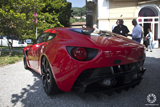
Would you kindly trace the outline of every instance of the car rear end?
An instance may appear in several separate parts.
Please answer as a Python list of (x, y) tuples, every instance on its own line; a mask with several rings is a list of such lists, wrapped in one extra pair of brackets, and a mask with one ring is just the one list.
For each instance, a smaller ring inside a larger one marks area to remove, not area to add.
[[(70, 28), (72, 29), (56, 29), (57, 36), (51, 41), (47, 45), (50, 50), (48, 50), (48, 57), (55, 80), (57, 85), (60, 90), (68, 92), (72, 90), (81, 92), (82, 93), (88, 93), (103, 92), (109, 95), (115, 92), (120, 92), (123, 90), (127, 90), (134, 87), (140, 83), (143, 75), (145, 71), (143, 64), (145, 60), (145, 51), (143, 45), (140, 44), (121, 36), (118, 36), (109, 32), (103, 32), (95, 36), (90, 35), (93, 29), (85, 29), (82, 33), (82, 29), (76, 29)], [(56, 56), (53, 56), (53, 52), (54, 54)], [(86, 31), (89, 30), (89, 32)]]
[[(72, 90), (75, 90), (84, 93), (88, 93), (103, 92), (109, 95), (110, 95), (114, 92), (118, 92), (119, 93), (123, 90), (128, 90), (129, 88), (133, 88), (137, 85), (139, 85), (142, 80), (142, 77), (146, 69), (143, 66), (145, 59), (145, 50), (143, 46), (138, 43), (135, 42), (126, 38), (120, 36), (114, 35), (106, 37), (107, 35), (105, 36), (85, 36), (86, 38), (96, 45), (94, 50), (96, 51), (97, 50), (98, 52), (90, 51), (89, 51), (85, 48), (81, 48), (83, 49), (88, 51), (84, 54), (84, 52), (81, 52), (81, 53), (88, 57), (91, 55), (93, 56), (93, 60), (92, 58), (88, 63), (86, 59), (82, 61), (87, 65), (89, 66), (85, 66), (84, 70), (83, 70), (75, 81)], [(67, 49), (69, 52), (76, 51), (71, 49)], [(74, 57), (74, 54), (69, 54), (73, 57)], [(80, 51), (77, 50), (77, 53), (80, 53)]]

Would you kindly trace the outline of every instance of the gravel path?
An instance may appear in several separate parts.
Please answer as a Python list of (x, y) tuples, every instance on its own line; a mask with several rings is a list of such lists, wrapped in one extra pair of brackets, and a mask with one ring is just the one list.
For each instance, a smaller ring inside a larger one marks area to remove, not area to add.
[(140, 85), (135, 88), (128, 91), (122, 91), (121, 95), (116, 93), (111, 96), (111, 97), (104, 94), (101, 94), (101, 98), (97, 98), (91, 95), (87, 95), (84, 99), (72, 92), (66, 93), (62, 93), (62, 94), (50, 97), (46, 95), (42, 87), (42, 84), (40, 75), (35, 72), (31, 70), (25, 70), (23, 66), (23, 62), (22, 61), (18, 62), (15, 64), (9, 65), (2, 67), (0, 67), (0, 107), (146, 107), (150, 106), (144, 104), (149, 104), (147, 100), (147, 98), (148, 94), (152, 93), (156, 95), (156, 102), (152, 104), (157, 104), (156, 107), (160, 107), (160, 49), (154, 49), (153, 52), (147, 52), (147, 57), (144, 65), (147, 69), (143, 77), (144, 77)]

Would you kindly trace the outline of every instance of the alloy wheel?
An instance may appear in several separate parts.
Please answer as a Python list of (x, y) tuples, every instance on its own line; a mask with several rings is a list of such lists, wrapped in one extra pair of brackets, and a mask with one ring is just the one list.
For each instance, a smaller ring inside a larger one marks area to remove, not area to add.
[(50, 92), (51, 86), (51, 76), (52, 76), (49, 64), (46, 58), (44, 57), (42, 61), (42, 76), (43, 86), (47, 94)]

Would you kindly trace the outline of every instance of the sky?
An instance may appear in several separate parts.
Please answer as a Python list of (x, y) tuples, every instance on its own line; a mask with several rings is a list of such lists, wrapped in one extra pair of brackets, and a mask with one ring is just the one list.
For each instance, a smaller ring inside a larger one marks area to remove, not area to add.
[(82, 7), (87, 3), (85, 1), (87, 0), (67, 0), (67, 1), (72, 3), (72, 7)]

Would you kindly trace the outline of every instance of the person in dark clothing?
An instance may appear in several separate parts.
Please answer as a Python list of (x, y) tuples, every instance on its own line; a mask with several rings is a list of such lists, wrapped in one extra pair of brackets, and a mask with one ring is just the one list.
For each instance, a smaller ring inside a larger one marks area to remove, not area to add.
[(148, 47), (149, 43), (149, 41), (146, 37), (145, 35), (144, 40), (144, 44), (146, 48)]
[(130, 33), (129, 32), (128, 28), (124, 25), (123, 24), (123, 20), (121, 19), (119, 19), (119, 25), (117, 26), (113, 29), (113, 33), (116, 33), (124, 36), (127, 37), (126, 34)]
[(118, 18), (116, 22), (112, 27), (112, 32), (114, 28), (119, 25), (119, 20)]

